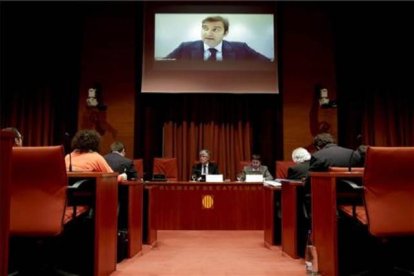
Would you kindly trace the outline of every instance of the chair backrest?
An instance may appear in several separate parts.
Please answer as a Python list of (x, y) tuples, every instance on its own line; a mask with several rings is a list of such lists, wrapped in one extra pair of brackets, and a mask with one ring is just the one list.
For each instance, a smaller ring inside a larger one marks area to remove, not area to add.
[(35, 236), (53, 236), (59, 234), (63, 228), (63, 220), (65, 211), (67, 194), (66, 196), (68, 181), (66, 171), (63, 146), (49, 146), (45, 147), (14, 147), (12, 151), (12, 172), (11, 183), (10, 234), (14, 235)]
[(144, 177), (143, 164), (143, 159), (135, 159), (133, 160), (134, 164), (134, 165), (137, 171), (137, 178), (140, 179)]
[(170, 181), (177, 181), (178, 179), (178, 172), (177, 159), (175, 158), (154, 158), (153, 163), (153, 175), (156, 174), (164, 174), (167, 180)]
[(276, 161), (275, 163), (276, 169), (275, 167), (276, 174), (276, 178), (284, 179), (288, 178), (287, 177), (288, 168), (295, 165), (295, 162), (291, 161)]
[(242, 172), (245, 166), (249, 166), (251, 163), (251, 161), (249, 160), (245, 161), (247, 160), (242, 160), (244, 161), (239, 161), (239, 166), (238, 170), (239, 168), (238, 172)]
[(366, 159), (363, 182), (364, 184), (364, 195), (365, 205), (368, 221), (368, 228), (370, 233), (376, 236), (387, 236), (410, 235), (414, 235), (414, 180), (412, 173), (414, 166), (414, 147), (369, 147), (366, 154)]

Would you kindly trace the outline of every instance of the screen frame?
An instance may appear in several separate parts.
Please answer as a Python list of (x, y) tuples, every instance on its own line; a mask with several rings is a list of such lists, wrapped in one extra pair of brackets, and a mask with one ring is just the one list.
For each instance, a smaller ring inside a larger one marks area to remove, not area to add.
[[(193, 93), (268, 94), (279, 94), (279, 65), (278, 50), (276, 4), (272, 2), (253, 2), (213, 1), (207, 3), (203, 2), (190, 3), (186, 2), (144, 2), (144, 11), (142, 56), (141, 93)], [(273, 60), (268, 63), (249, 61), (228, 62), (220, 64), (220, 68), (215, 64), (207, 64), (201, 61), (185, 61), (165, 63), (155, 60), (155, 14), (172, 14), (256, 14), (273, 15)], [(229, 79), (228, 83), (217, 87), (202, 78), (207, 71), (212, 80)], [(185, 87), (170, 91), (170, 87), (181, 87), (183, 75), (192, 75)], [(243, 87), (235, 88), (233, 84), (243, 82)]]

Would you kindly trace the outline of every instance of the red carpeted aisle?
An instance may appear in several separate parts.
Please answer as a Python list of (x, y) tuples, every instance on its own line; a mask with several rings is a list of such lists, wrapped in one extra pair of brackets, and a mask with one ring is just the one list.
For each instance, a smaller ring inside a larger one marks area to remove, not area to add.
[(157, 245), (153, 248), (144, 245), (143, 254), (125, 260), (118, 264), (117, 269), (111, 276), (166, 275), (172, 276), (199, 275), (275, 275), (288, 276), (305, 275), (304, 263), (302, 259), (295, 260), (282, 253), (279, 246), (269, 249), (264, 247), (263, 236), (263, 231), (159, 231)]

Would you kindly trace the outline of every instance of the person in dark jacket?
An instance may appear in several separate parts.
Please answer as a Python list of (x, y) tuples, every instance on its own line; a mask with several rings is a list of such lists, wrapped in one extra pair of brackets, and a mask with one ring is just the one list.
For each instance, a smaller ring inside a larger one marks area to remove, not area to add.
[(125, 152), (126, 154), (125, 148), (123, 143), (119, 141), (116, 141), (111, 144), (110, 149), (111, 147), (111, 152), (105, 155), (104, 157), (107, 162), (109, 165), (113, 170), (114, 171), (120, 173), (118, 174), (126, 173), (127, 177), (128, 180), (137, 179), (137, 171), (132, 160), (125, 157)]
[(199, 152), (199, 162), (192, 167), (192, 179), (200, 181), (205, 181), (205, 175), (210, 174), (220, 174), (219, 172), (218, 165), (215, 163), (210, 162), (210, 151), (206, 149), (204, 149)]
[(361, 163), (361, 156), (359, 151), (355, 151), (351, 149), (343, 147), (337, 145), (332, 135), (328, 133), (321, 133), (315, 136), (313, 143), (317, 150), (314, 154), (313, 152), (310, 163), (309, 171), (327, 171), (331, 167), (343, 167), (356, 166)]

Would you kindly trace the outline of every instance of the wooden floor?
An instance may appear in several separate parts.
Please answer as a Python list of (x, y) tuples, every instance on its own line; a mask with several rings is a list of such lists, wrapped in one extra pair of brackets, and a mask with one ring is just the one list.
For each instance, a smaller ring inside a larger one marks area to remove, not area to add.
[(303, 259), (293, 259), (282, 253), (279, 246), (269, 249), (263, 246), (263, 231), (158, 231), (158, 241), (156, 247), (144, 246), (143, 254), (125, 260), (119, 263), (116, 271), (110, 276), (163, 275), (176, 276), (195, 275), (258, 275), (269, 275), (293, 276), (306, 275)]

